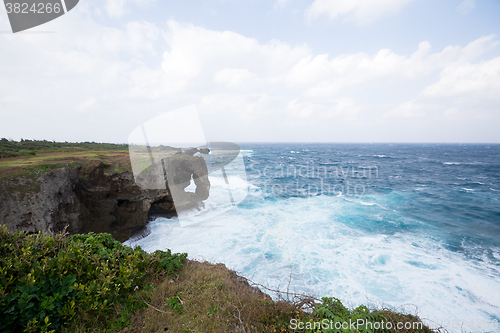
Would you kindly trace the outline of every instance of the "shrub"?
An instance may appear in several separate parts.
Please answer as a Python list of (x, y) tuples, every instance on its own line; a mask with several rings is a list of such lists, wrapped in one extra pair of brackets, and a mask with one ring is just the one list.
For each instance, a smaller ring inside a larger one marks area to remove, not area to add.
[[(149, 254), (139, 247), (131, 248), (123, 245), (107, 234), (95, 234), (75, 235), (67, 237), (63, 235), (48, 235), (40, 233), (29, 235), (23, 232), (12, 234), (4, 227), (0, 227), (0, 304), (0, 332), (57, 332), (78, 320), (89, 327), (95, 326), (121, 328), (129, 325), (130, 314), (145, 304), (134, 298), (138, 291), (147, 290), (152, 277), (159, 278), (167, 274), (172, 274), (181, 268), (188, 254), (173, 254), (169, 251), (159, 251)], [(121, 307), (123, 312), (129, 314), (128, 319), (121, 316), (117, 322), (111, 322), (106, 319), (116, 312), (117, 307)]]
[[(323, 297), (321, 302), (315, 304), (312, 314), (312, 318), (307, 319), (307, 317), (301, 320), (297, 326), (304, 329), (297, 331), (301, 332), (328, 333), (376, 333), (405, 332), (413, 332), (430, 333), (434, 332), (428, 326), (424, 325), (418, 317), (412, 315), (399, 313), (389, 310), (371, 310), (363, 304), (351, 310), (344, 306), (340, 300), (334, 297)], [(405, 329), (405, 323), (411, 323), (411, 329)], [(399, 329), (398, 324), (404, 324)], [(300, 318), (296, 318), (298, 323)]]

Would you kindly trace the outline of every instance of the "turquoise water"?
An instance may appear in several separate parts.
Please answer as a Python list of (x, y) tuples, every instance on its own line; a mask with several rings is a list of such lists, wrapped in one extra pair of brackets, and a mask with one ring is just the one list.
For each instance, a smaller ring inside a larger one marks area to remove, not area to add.
[[(493, 321), (500, 319), (500, 145), (308, 144), (241, 144), (246, 171), (228, 166), (229, 181), (236, 197), (246, 198), (234, 206), (223, 207), (207, 200), (206, 210), (197, 214), (198, 223), (185, 225), (176, 218), (170, 219), (159, 218), (149, 223), (149, 236), (127, 243), (140, 246), (149, 251), (168, 248), (178, 252), (188, 252), (191, 258), (220, 262), (261, 284), (274, 288), (286, 289), (291, 275), (290, 290), (322, 296), (334, 296), (354, 306), (362, 303), (403, 309), (446, 327), (451, 331), (460, 331), (460, 325), (466, 331), (500, 331)], [(224, 194), (223, 177), (213, 174), (211, 178), (213, 198)]]

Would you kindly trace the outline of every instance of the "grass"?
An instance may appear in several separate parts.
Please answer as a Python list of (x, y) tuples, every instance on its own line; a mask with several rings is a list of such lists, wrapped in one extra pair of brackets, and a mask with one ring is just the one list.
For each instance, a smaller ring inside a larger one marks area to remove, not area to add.
[(84, 172), (90, 169), (101, 162), (110, 165), (106, 172), (116, 172), (131, 171), (130, 161), (128, 151), (128, 145), (124, 144), (116, 144), (89, 142), (74, 143), (68, 142), (57, 142), (42, 140), (22, 140), (18, 142), (2, 138), (0, 141), (0, 182), (13, 177), (25, 177), (33, 179), (37, 179), (41, 174), (56, 168), (82, 166)]
[(42, 163), (52, 160), (64, 159), (71, 158), (93, 158), (103, 153), (99, 151), (87, 151), (83, 152), (79, 151), (73, 152), (60, 152), (44, 153), (40, 153), (34, 156), (27, 156), (17, 157), (5, 159), (0, 159), (0, 167), (14, 167), (19, 166), (19, 167)]
[(188, 261), (177, 277), (164, 280), (158, 286), (148, 303), (148, 308), (137, 313), (132, 319), (132, 327), (128, 332), (157, 332), (161, 331), (178, 332), (288, 332), (289, 319), (302, 312), (291, 304), (284, 302), (275, 302), (267, 295), (254, 288), (250, 287), (245, 280), (221, 264), (211, 264), (206, 262)]
[(75, 151), (73, 152), (63, 152), (41, 153), (34, 156), (28, 156), (0, 159), (0, 182), (13, 177), (27, 177), (32, 179), (36, 179), (42, 174), (55, 168), (68, 167), (75, 167), (81, 164), (83, 173), (102, 162), (109, 165), (108, 172), (116, 172), (131, 171), (129, 156), (128, 151)]
[[(170, 278), (161, 282), (155, 290), (147, 304), (148, 308), (139, 311), (132, 319), (132, 325), (126, 332), (243, 332), (247, 333), (286, 332), (354, 332), (349, 329), (332, 330), (324, 329), (307, 329), (308, 325), (325, 320), (342, 323), (362, 319), (374, 322), (391, 322), (395, 328), (397, 323), (419, 323), (410, 329), (380, 330), (373, 330), (360, 328), (356, 333), (393, 332), (416, 332), (429, 333), (433, 331), (424, 325), (417, 327), (421, 322), (417, 316), (395, 312), (389, 309), (371, 310), (364, 305), (349, 310), (336, 298), (325, 298), (318, 300), (306, 295), (291, 295), (281, 291), (281, 301), (275, 301), (255, 287), (251, 287), (245, 278), (239, 276), (233, 271), (228, 269), (222, 264), (212, 264), (205, 262), (187, 261), (176, 278)], [(294, 327), (290, 322), (301, 323)]]
[(128, 145), (124, 144), (113, 144), (107, 143), (85, 142), (76, 143), (68, 142), (59, 142), (43, 140), (26, 140), (22, 139), (18, 142), (4, 138), (0, 139), (0, 159), (5, 158), (10, 158), (14, 157), (35, 155), (39, 153), (61, 152), (66, 151), (75, 151), (79, 150), (83, 151), (102, 150), (123, 151), (128, 150)]

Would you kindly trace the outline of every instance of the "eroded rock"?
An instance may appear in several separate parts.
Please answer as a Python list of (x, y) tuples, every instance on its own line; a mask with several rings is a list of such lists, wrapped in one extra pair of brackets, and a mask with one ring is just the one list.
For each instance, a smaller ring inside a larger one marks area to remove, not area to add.
[[(171, 217), (176, 215), (176, 210), (192, 206), (208, 198), (210, 189), (207, 166), (203, 157), (191, 155), (189, 150), (189, 154), (178, 153), (166, 163), (157, 163), (141, 174), (136, 181), (132, 173), (127, 171), (112, 173), (108, 172), (109, 165), (102, 163), (83, 171), (81, 167), (55, 169), (42, 174), (36, 179), (19, 177), (7, 180), (0, 184), (0, 225), (5, 224), (11, 231), (42, 232), (58, 232), (66, 228), (69, 233), (105, 232), (110, 234), (119, 241), (124, 241), (145, 227), (150, 217), (157, 216)], [(185, 188), (190, 184), (192, 178), (196, 186), (196, 192), (184, 192)], [(170, 189), (169, 184), (173, 184)]]

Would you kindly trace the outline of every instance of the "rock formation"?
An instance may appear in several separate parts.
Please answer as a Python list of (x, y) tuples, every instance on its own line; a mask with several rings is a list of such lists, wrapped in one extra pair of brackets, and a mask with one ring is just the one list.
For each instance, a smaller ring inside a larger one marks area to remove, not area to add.
[[(125, 241), (134, 233), (145, 227), (150, 215), (171, 217), (176, 215), (176, 209), (169, 188), (144, 189), (136, 185), (132, 172), (105, 173), (109, 165), (101, 163), (85, 172), (80, 167), (55, 169), (47, 172), (34, 179), (27, 177), (19, 177), (7, 180), (0, 184), (0, 225), (5, 224), (11, 231), (43, 232), (52, 231), (57, 232), (67, 228), (68, 233), (105, 232), (110, 233), (116, 240)], [(185, 182), (192, 176), (197, 186), (197, 193), (190, 193), (191, 197), (183, 202), (177, 202), (177, 209), (187, 206), (194, 200), (200, 201), (207, 199), (210, 186), (205, 165), (204, 158), (182, 155), (175, 165), (184, 165), (188, 168), (180, 168), (179, 179)]]

